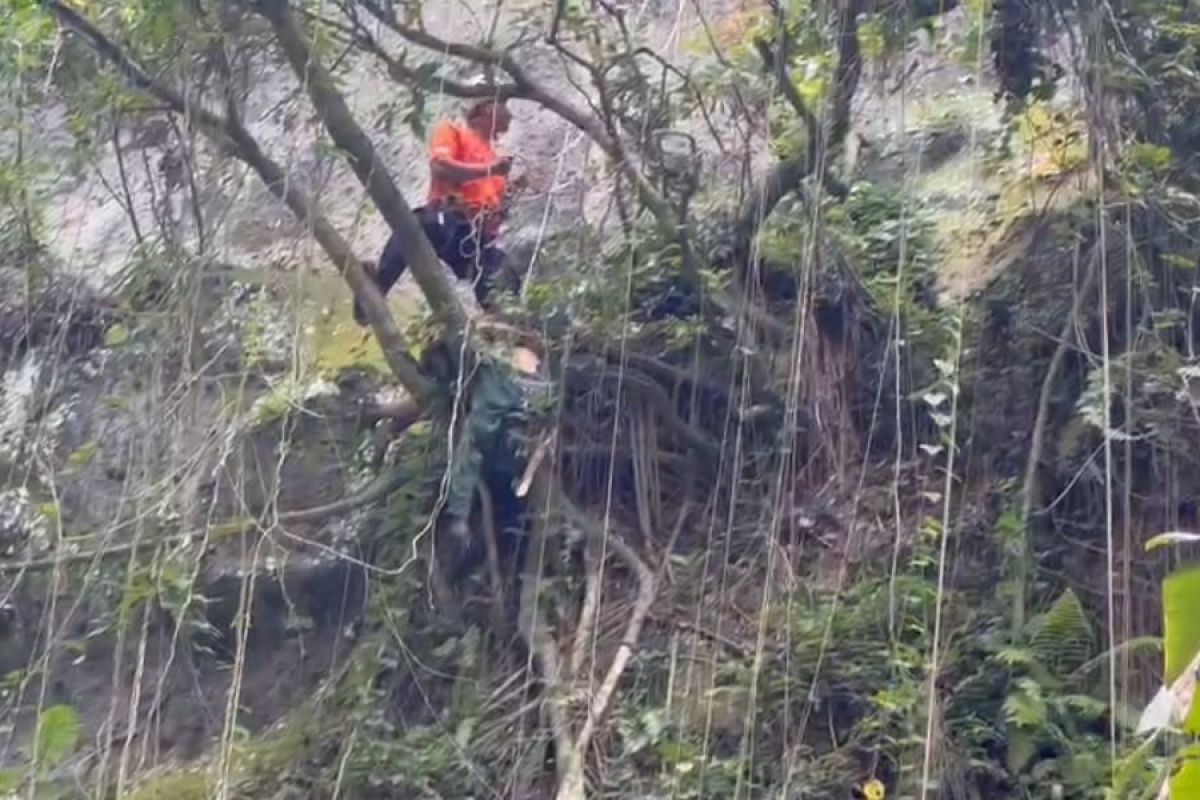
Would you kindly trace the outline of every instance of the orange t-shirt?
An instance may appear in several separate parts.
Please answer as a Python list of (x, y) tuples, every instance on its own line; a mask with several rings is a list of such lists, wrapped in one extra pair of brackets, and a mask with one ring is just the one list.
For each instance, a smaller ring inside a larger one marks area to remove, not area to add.
[[(431, 159), (442, 158), (451, 159), (472, 166), (482, 166), (494, 163), (497, 157), (491, 143), (465, 125), (447, 121), (439, 124), (432, 133), (429, 148)], [(506, 187), (506, 178), (502, 176), (491, 176), (456, 185), (435, 179), (431, 181), (427, 200), (431, 204), (457, 196), (471, 213), (494, 212), (501, 207)]]

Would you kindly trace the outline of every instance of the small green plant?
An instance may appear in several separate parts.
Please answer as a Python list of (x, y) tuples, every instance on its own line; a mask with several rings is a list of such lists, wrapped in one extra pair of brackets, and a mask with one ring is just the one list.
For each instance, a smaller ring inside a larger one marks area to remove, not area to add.
[(1089, 694), (1080, 670), (1095, 653), (1096, 644), (1086, 612), (1073, 590), (1065, 590), (1045, 613), (1031, 620), (1017, 644), (998, 650), (994, 659), (1010, 672), (1010, 688), (1003, 705), (1006, 734), (1006, 767), (1032, 797), (1047, 789), (1064, 797), (1092, 797), (1108, 773), (1103, 721), (1108, 710), (1106, 703)]
[(16, 794), (23, 786), (32, 785), (32, 796), (55, 796), (51, 789), (51, 779), (55, 769), (62, 765), (78, 745), (81, 737), (80, 720), (76, 711), (68, 705), (54, 705), (42, 709), (38, 715), (34, 738), (27, 768), (0, 770), (0, 795)]

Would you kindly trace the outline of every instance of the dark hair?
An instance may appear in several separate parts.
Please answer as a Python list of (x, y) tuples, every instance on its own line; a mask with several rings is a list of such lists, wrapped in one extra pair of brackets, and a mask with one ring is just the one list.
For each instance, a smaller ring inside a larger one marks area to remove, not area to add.
[(503, 112), (511, 116), (511, 111), (507, 108), (505, 99), (501, 98), (485, 98), (477, 101), (468, 108), (466, 118), (471, 119), (493, 108)]

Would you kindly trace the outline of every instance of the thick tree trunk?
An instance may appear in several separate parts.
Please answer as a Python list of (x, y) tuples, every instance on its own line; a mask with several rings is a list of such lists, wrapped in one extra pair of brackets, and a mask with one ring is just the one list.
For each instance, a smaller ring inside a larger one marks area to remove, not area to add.
[(461, 336), (465, 323), (465, 315), (445, 269), (441, 265), (419, 222), (378, 156), (371, 141), (358, 124), (329, 73), (314, 56), (311, 43), (285, 0), (257, 0), (255, 4), (259, 12), (270, 22), (282, 50), (334, 142), (347, 154), (352, 168), (394, 233), (401, 241), (411, 270), (434, 312), (449, 325), (453, 336)]

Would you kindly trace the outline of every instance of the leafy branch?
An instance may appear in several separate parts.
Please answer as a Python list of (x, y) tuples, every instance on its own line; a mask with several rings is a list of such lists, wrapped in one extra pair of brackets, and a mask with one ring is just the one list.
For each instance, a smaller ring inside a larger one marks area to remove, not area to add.
[[(391, 315), (384, 299), (347, 242), (318, 209), (311, 197), (266, 153), (238, 117), (223, 116), (190, 102), (182, 92), (152, 76), (121, 47), (84, 16), (62, 0), (40, 0), (41, 6), (51, 13), (63, 27), (80, 35), (99, 56), (113, 66), (132, 87), (148, 95), (198, 129), (218, 148), (245, 163), (255, 171), (271, 193), (285, 203), (298, 219), (305, 223), (361, 303), (392, 372), (413, 397), (427, 400), (433, 398), (434, 386), (409, 354), (409, 347)], [(413, 248), (413, 272), (425, 275), (423, 286), (445, 282), (445, 294), (453, 296), (449, 284), (423, 236), (417, 236)], [(444, 305), (435, 308), (452, 324), (461, 312), (455, 313), (456, 305)], [(405, 225), (398, 230), (406, 237), (421, 229), (408, 211), (410, 225)], [(390, 224), (401, 219), (407, 206), (393, 207)], [(374, 164), (373, 152), (359, 162)], [(435, 291), (431, 304), (435, 298), (441, 301), (442, 294)]]

